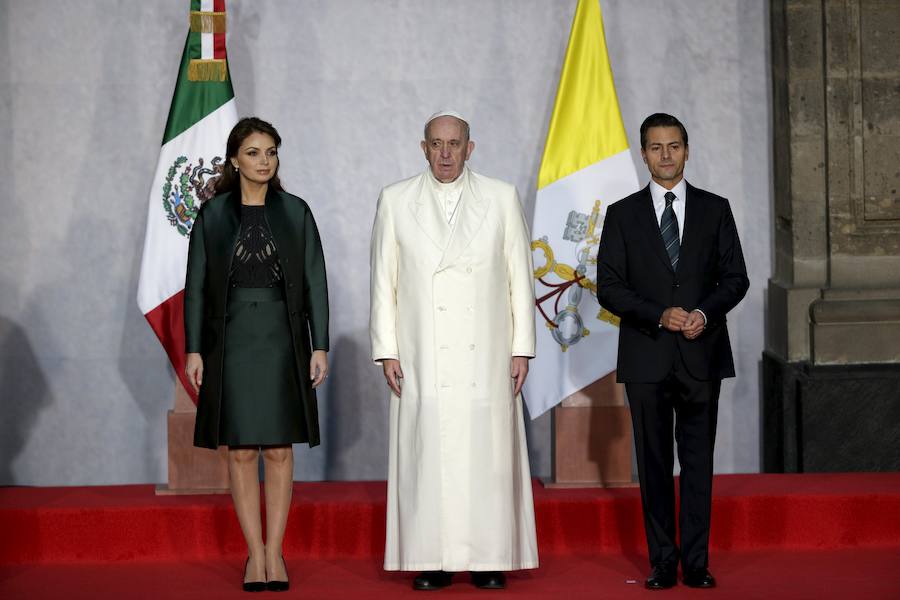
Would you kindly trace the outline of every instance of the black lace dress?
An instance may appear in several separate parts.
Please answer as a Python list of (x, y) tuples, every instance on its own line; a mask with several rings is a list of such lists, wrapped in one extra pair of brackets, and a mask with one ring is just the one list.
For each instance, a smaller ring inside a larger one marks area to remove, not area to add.
[(282, 284), (283, 277), (276, 246), (265, 218), (265, 206), (241, 205), (241, 230), (232, 261), (225, 328), (222, 405), (219, 440), (230, 446), (253, 446), (282, 445), (309, 441), (300, 396), (299, 382)]

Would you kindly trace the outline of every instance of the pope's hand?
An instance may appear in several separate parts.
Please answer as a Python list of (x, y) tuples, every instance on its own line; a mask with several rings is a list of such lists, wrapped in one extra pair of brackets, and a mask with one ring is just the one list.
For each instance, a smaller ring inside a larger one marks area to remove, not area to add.
[(514, 396), (517, 396), (520, 392), (523, 386), (529, 370), (528, 358), (523, 356), (514, 356), (511, 360), (511, 376), (515, 381)]
[(403, 374), (400, 365), (400, 361), (395, 359), (384, 359), (382, 362), (384, 374), (387, 383), (395, 395), (399, 397), (401, 396), (401, 381), (403, 378)]

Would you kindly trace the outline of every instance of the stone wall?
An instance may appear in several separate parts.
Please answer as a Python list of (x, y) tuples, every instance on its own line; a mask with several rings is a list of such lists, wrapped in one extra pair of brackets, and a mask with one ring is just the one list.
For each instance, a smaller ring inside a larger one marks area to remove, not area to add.
[[(840, 431), (855, 431), (864, 421), (869, 454), (855, 466), (862, 468), (900, 468), (900, 445), (886, 441), (900, 439), (900, 421), (894, 414), (900, 402), (899, 386), (868, 386), (864, 396), (858, 369), (890, 379), (900, 368), (900, 166), (900, 4), (896, 0), (772, 0), (771, 6), (774, 142), (774, 277), (769, 281), (766, 350), (764, 354), (764, 470), (844, 470), (857, 464), (838, 453)], [(843, 426), (833, 430), (834, 436), (811, 434), (808, 417), (825, 415)], [(828, 384), (813, 384), (826, 366)], [(819, 456), (813, 467), (797, 457)], [(859, 412), (859, 403), (868, 403), (873, 410)], [(791, 415), (786, 421), (774, 415)]]

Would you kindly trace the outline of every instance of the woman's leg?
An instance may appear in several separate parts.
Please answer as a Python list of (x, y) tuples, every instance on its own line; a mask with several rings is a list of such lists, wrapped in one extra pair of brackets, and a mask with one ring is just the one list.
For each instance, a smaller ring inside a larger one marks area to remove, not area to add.
[(282, 559), (282, 547), (291, 500), (293, 479), (293, 455), (292, 446), (266, 447), (263, 452), (265, 471), (266, 535), (265, 556), (267, 580), (287, 581), (288, 577)]
[(229, 448), (228, 463), (232, 496), (236, 514), (248, 547), (248, 561), (244, 577), (244, 582), (266, 581), (265, 558), (265, 547), (263, 542), (261, 521), (258, 467), (259, 451), (255, 448)]

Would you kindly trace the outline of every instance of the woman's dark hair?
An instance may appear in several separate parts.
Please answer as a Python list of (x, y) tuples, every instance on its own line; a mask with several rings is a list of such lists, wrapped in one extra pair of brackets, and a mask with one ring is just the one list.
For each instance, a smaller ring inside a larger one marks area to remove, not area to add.
[(686, 147), (688, 144), (688, 135), (684, 126), (676, 117), (665, 113), (656, 113), (647, 117), (642, 124), (640, 128), (640, 141), (642, 150), (646, 148), (647, 130), (653, 127), (677, 127), (680, 131), (683, 143)]
[[(216, 194), (240, 190), (240, 175), (231, 163), (231, 159), (238, 155), (239, 150), (245, 139), (254, 133), (261, 133), (269, 135), (274, 141), (276, 149), (280, 147), (282, 141), (280, 136), (272, 124), (256, 117), (245, 117), (238, 121), (231, 131), (227, 141), (225, 158), (222, 173), (216, 182)], [(270, 188), (276, 191), (284, 191), (278, 176), (279, 165), (268, 184)]]

